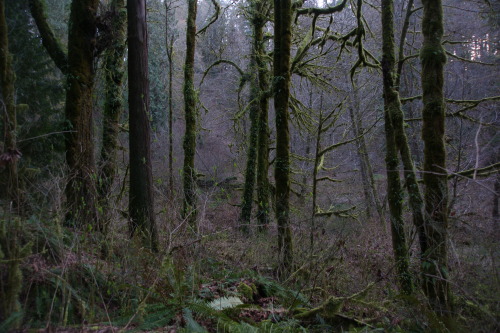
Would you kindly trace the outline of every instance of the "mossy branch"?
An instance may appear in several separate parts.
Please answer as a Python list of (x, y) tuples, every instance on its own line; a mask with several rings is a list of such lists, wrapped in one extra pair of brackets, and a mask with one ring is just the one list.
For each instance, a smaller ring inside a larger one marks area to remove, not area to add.
[(316, 217), (329, 217), (333, 216), (342, 217), (351, 217), (355, 216), (349, 213), (357, 208), (355, 207), (357, 206), (353, 206), (346, 209), (340, 210), (334, 210), (336, 211), (331, 210), (325, 211), (321, 211), (317, 206), (317, 210), (314, 215)]
[(446, 55), (464, 62), (476, 64), (487, 66), (496, 66), (496, 64), (492, 63), (488, 63), (469, 59), (458, 56), (448, 51), (446, 51)]
[(361, 138), (372, 129), (375, 125), (374, 123), (373, 125), (358, 136), (355, 137), (351, 139), (334, 144), (331, 145), (325, 148), (318, 153), (321, 155), (323, 155), (330, 151), (335, 149), (339, 147), (340, 146), (359, 140)]
[(325, 177), (321, 177), (316, 179), (317, 182), (324, 181), (335, 182), (333, 183), (338, 182), (342, 182), (342, 180), (336, 179), (326, 176)]
[(467, 104), (467, 106), (459, 110), (447, 114), (447, 116), (457, 116), (462, 113), (468, 110), (472, 109), (476, 107), (480, 104), (486, 102), (496, 101), (500, 100), (500, 96), (491, 96), (493, 97), (489, 97), (477, 100), (457, 100), (447, 99), (446, 101), (447, 103), (456, 104)]
[(300, 312), (294, 316), (296, 319), (305, 320), (312, 318), (316, 315), (320, 315), (326, 318), (333, 318), (339, 316), (346, 319), (353, 320), (364, 325), (371, 327), (372, 326), (360, 321), (350, 317), (346, 317), (345, 315), (341, 315), (340, 311), (345, 303), (345, 302), (350, 301), (355, 301), (364, 296), (374, 285), (374, 283), (370, 283), (369, 285), (359, 292), (350, 296), (346, 297), (339, 297), (331, 296), (323, 303), (317, 307), (306, 311)]
[(31, 14), (39, 30), (43, 45), (56, 65), (65, 76), (68, 72), (68, 60), (67, 53), (56, 36), (52, 28), (48, 23), (44, 0), (29, 0), (29, 3)]
[(218, 18), (220, 13), (221, 7), (217, 0), (211, 0), (212, 4), (214, 5), (215, 11), (209, 22), (208, 22), (206, 26), (199, 30), (196, 34), (196, 36), (198, 36), (206, 32), (206, 31), (210, 26), (216, 22)]
[(482, 168), (476, 168), (465, 170), (448, 175), (448, 178), (453, 178), (459, 176), (470, 178), (470, 177), (476, 175), (474, 176), (486, 177), (493, 174), (500, 172), (500, 162), (495, 163)]
[[(203, 83), (205, 78), (208, 74), (211, 69), (221, 64), (227, 64), (232, 66), (238, 71), (242, 78), (242, 81), (246, 82), (246, 77), (248, 76), (238, 65), (233, 62), (229, 60), (223, 59), (221, 59), (216, 61), (207, 68), (203, 74), (201, 81), (199, 85), (201, 86)], [(243, 84), (245, 83), (239, 83), (241, 84), (239, 85)]]
[(339, 12), (345, 8), (347, 3), (347, 0), (343, 0), (341, 3), (335, 6), (329, 6), (325, 8), (301, 8), (297, 9), (296, 14), (298, 18), (301, 15), (315, 15), (313, 16), (322, 15), (329, 15), (334, 13)]

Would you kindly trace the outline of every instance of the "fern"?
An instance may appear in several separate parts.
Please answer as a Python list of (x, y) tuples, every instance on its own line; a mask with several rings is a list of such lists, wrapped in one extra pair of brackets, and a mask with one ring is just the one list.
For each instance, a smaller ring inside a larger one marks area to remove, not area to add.
[(229, 308), (233, 308), (239, 305), (241, 305), (244, 303), (237, 297), (221, 297), (223, 298), (216, 299), (209, 303), (208, 305), (212, 308), (216, 310), (223, 310)]
[(308, 303), (306, 297), (299, 292), (286, 288), (282, 285), (274, 281), (261, 276), (258, 276), (255, 283), (259, 291), (262, 296), (267, 297), (274, 296), (278, 298), (283, 305), (291, 309), (301, 305), (304, 305)]
[(183, 317), (186, 322), (186, 328), (187, 332), (194, 333), (207, 333), (207, 331), (198, 323), (194, 320), (192, 314), (191, 310), (187, 309), (183, 309)]
[(139, 329), (144, 330), (151, 330), (163, 327), (168, 325), (172, 320), (175, 316), (176, 313), (175, 308), (161, 303), (156, 303), (154, 304), (147, 305), (145, 310), (146, 314), (143, 319), (144, 321), (139, 327)]
[(9, 317), (7, 318), (2, 322), (0, 322), (0, 332), (8, 332), (17, 325), (17, 323), (21, 321), (23, 317), (23, 312), (21, 311), (17, 311), (19, 312), (15, 312), (11, 313)]

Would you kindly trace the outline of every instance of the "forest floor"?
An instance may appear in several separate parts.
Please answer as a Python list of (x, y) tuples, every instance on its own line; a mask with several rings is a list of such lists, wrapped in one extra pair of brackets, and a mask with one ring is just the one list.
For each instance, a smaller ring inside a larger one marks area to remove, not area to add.
[[(311, 249), (309, 220), (298, 212), (292, 218), (295, 268), (293, 272), (278, 278), (276, 228), (271, 226), (266, 233), (242, 234), (238, 228), (238, 207), (224, 200), (206, 201), (201, 211), (199, 229), (195, 232), (181, 224), (160, 223), (162, 251), (154, 255), (135, 240), (126, 239), (126, 221), (116, 223), (113, 233), (104, 239), (92, 232), (62, 228), (55, 224), (32, 218), (23, 225), (24, 240), (33, 243), (33, 249), (22, 265), (24, 279), (21, 300), (24, 310), (23, 328), (15, 332), (108, 332), (129, 331), (174, 332), (432, 332), (446, 331), (441, 321), (429, 308), (422, 293), (417, 290), (413, 296), (401, 296), (396, 285), (390, 234), (387, 227), (370, 219), (336, 218), (318, 221), (314, 234), (314, 247)], [(479, 215), (453, 217), (449, 243), (450, 282), (454, 297), (453, 317), (462, 332), (494, 332), (500, 330), (499, 238), (490, 220)], [(409, 229), (411, 244), (411, 268), (417, 282), (419, 268), (415, 236)]]

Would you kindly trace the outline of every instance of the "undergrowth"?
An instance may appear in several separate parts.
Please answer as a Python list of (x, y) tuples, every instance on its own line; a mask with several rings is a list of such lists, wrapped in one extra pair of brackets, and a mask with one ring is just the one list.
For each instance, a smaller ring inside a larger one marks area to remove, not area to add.
[[(152, 253), (121, 233), (114, 233), (104, 240), (93, 232), (64, 228), (54, 219), (33, 216), (29, 218), (5, 217), (0, 220), (0, 297), (2, 306), (0, 332), (18, 330), (57, 328), (62, 331), (83, 328), (92, 331), (107, 327), (115, 331), (218, 332), (446, 332), (446, 328), (430, 309), (422, 294), (401, 297), (394, 281), (390, 243), (383, 230), (375, 225), (350, 224), (340, 221), (318, 236), (315, 251), (311, 254), (307, 237), (296, 237), (295, 270), (288, 277), (277, 280), (273, 243), (276, 231), (272, 229), (263, 234), (242, 235), (228, 223), (219, 230), (201, 231), (206, 233), (198, 242), (188, 242), (190, 235), (180, 235), (159, 254)], [(491, 332), (498, 328), (498, 299), (494, 297), (498, 289), (491, 280), (483, 279), (480, 284), (460, 290), (473, 282), (458, 274), (455, 295), (457, 327), (468, 331)], [(461, 260), (461, 270), (467, 265), (475, 266), (477, 262)], [(417, 284), (418, 259), (414, 258), (413, 267)], [(106, 252), (102, 251), (102, 241), (107, 243)], [(296, 229), (295, 235), (307, 234)]]

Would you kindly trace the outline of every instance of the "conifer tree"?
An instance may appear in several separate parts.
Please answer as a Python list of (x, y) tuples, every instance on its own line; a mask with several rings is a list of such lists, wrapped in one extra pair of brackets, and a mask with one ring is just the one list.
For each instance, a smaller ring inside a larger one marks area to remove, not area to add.
[(147, 22), (146, 24), (146, 0), (128, 0), (127, 4), (128, 24), (128, 67), (129, 89), (129, 122), (130, 132), (129, 136), (130, 162), (130, 186), (129, 195), (130, 231), (131, 236), (138, 232), (146, 245), (154, 251), (158, 250), (157, 232), (155, 223), (151, 155), (151, 148), (149, 106)]

